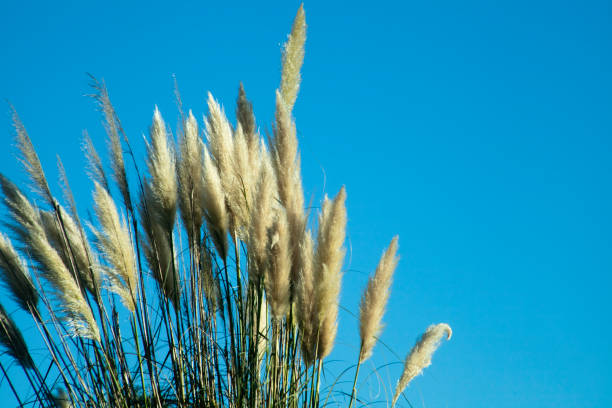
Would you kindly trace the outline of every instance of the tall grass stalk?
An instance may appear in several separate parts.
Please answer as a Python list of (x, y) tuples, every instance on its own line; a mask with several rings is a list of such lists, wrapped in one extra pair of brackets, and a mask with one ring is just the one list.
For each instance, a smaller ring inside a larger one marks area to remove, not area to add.
[[(23, 372), (33, 392), (23, 396), (4, 363), (0, 365), (3, 377), (20, 405), (50, 407), (229, 407), (267, 407), (312, 408), (327, 404), (321, 397), (325, 362), (335, 343), (344, 258), (347, 193), (343, 187), (332, 199), (324, 198), (316, 224), (305, 208), (296, 128), (292, 111), (299, 91), (306, 33), (305, 12), (300, 6), (282, 55), (281, 81), (277, 91), (275, 120), (271, 137), (266, 141), (258, 132), (252, 105), (240, 83), (234, 125), (218, 101), (209, 93), (207, 118), (200, 124), (190, 110), (186, 115), (179, 100), (180, 124), (174, 136), (155, 107), (144, 166), (139, 165), (103, 82), (92, 79), (93, 95), (101, 111), (108, 136), (110, 175), (87, 134), (82, 142), (93, 186), (94, 220), (83, 225), (63, 167), (59, 162), (64, 199), (54, 197), (34, 147), (16, 112), (14, 118), (19, 156), (37, 201), (8, 179), (0, 174), (1, 196), (9, 217), (3, 221), (9, 234), (0, 233), (0, 281), (20, 310), (30, 316), (42, 339), (48, 359), (33, 358), (21, 330), (0, 304), (0, 346)], [(385, 251), (364, 292), (360, 308), (360, 346), (351, 393), (341, 399), (350, 408), (358, 401), (358, 376), (362, 363), (369, 358), (382, 330), (382, 318), (390, 292), (392, 276), (398, 262), (396, 237)], [(404, 387), (430, 363), (431, 355), (450, 326), (441, 324), (430, 327), (409, 355), (392, 404), (396, 402)]]

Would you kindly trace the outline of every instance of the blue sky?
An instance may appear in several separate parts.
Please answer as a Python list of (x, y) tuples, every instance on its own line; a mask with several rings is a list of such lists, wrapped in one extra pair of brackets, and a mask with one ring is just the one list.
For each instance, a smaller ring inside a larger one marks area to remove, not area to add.
[[(341, 304), (355, 312), (363, 286), (393, 234), (400, 234), (400, 257), (382, 339), (400, 358), (378, 345), (372, 363), (379, 368), (380, 381), (394, 387), (404, 356), (429, 323), (448, 322), (454, 329), (454, 338), (440, 347), (431, 366), (405, 392), (414, 407), (612, 407), (611, 295), (612, 279), (612, 114), (612, 3), (603, 1), (469, 1), (305, 2), (308, 36), (302, 88), (295, 108), (306, 194), (317, 204), (324, 192), (332, 195), (344, 184), (348, 194), (348, 255)], [(177, 123), (172, 74), (176, 75), (185, 105), (201, 119), (208, 90), (232, 113), (239, 81), (243, 82), (263, 132), (270, 129), (280, 70), (280, 49), (300, 2), (176, 2), (4, 2), (0, 3), (0, 97), (9, 100), (19, 112), (51, 177), (55, 177), (55, 154), (61, 154), (77, 199), (88, 204), (90, 190), (79, 145), (82, 132), (86, 128), (101, 150), (104, 145), (100, 118), (89, 97), (87, 72), (104, 79), (125, 128), (142, 155), (141, 135), (146, 133), (156, 104), (170, 125)], [(336, 350), (330, 357), (329, 376), (354, 363), (359, 340), (355, 318), (343, 311)], [(15, 180), (24, 180), (14, 156), (9, 109), (0, 116), (0, 171)], [(360, 396), (373, 401), (382, 399), (374, 381), (363, 384)], [(9, 402), (12, 398), (6, 382), (0, 385), (0, 397)]]

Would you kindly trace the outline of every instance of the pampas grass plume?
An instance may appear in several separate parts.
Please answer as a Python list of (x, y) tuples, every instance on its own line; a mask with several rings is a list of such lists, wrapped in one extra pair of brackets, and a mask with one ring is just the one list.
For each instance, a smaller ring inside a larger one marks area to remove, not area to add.
[(33, 368), (34, 364), (22, 334), (11, 317), (8, 314), (1, 303), (0, 305), (0, 344), (6, 349), (7, 353), (13, 357), (23, 368)]
[(40, 265), (40, 270), (44, 278), (51, 283), (60, 302), (63, 317), (74, 335), (99, 340), (100, 336), (98, 328), (90, 308), (85, 299), (82, 292), (74, 278), (67, 268), (59, 255), (49, 242), (42, 226), (38, 212), (16, 186), (6, 178), (0, 175), (0, 183), (5, 196), (4, 201), (10, 211), (14, 221), (10, 226), (19, 236), (34, 260)]
[(145, 184), (141, 205), (139, 207), (141, 219), (145, 233), (145, 239), (143, 243), (143, 251), (148, 262), (154, 278), (157, 282), (162, 292), (173, 304), (177, 309), (180, 296), (180, 288), (177, 284), (178, 280), (175, 255), (174, 244), (171, 240), (171, 236), (165, 228), (164, 224), (157, 221), (156, 217), (149, 211), (153, 206), (154, 194), (150, 184)]
[(315, 311), (318, 323), (318, 341), (317, 352), (318, 358), (323, 359), (330, 353), (336, 336), (338, 307), (342, 273), (341, 272), (345, 251), (343, 247), (345, 237), (346, 219), (346, 210), (345, 205), (346, 193), (343, 186), (334, 199), (330, 200), (325, 197), (319, 223), (314, 262), (315, 274)]
[(282, 66), (280, 91), (283, 99), (289, 111), (292, 110), (296, 100), (301, 80), (300, 70), (303, 63), (304, 53), (304, 46), (306, 38), (306, 31), (305, 12), (301, 4), (293, 23), (292, 29), (287, 41), (284, 46), (282, 57)]
[(426, 331), (415, 344), (405, 361), (403, 372), (398, 382), (392, 403), (392, 407), (396, 402), (400, 395), (414, 377), (420, 374), (424, 368), (428, 367), (431, 363), (431, 357), (438, 347), (443, 336), (446, 335), (449, 341), (452, 335), (452, 330), (448, 324), (443, 323), (429, 326)]
[(310, 231), (306, 231), (298, 249), (301, 252), (297, 258), (300, 262), (298, 266), (299, 273), (296, 285), (298, 321), (301, 333), (301, 345), (303, 358), (306, 364), (311, 364), (314, 360), (316, 352), (317, 340), (316, 325), (318, 321), (314, 315), (315, 302), (314, 289), (314, 241)]
[(155, 221), (161, 223), (166, 231), (171, 231), (175, 220), (177, 201), (177, 181), (175, 169), (175, 156), (169, 143), (165, 124), (157, 107), (155, 107), (152, 125), (150, 131), (151, 142), (147, 145), (148, 157), (147, 166), (151, 177), (150, 184), (150, 201), (153, 205), (155, 209), (155, 215), (159, 217)]
[(383, 327), (381, 322), (389, 296), (392, 277), (398, 261), (396, 254), (398, 247), (398, 238), (396, 235), (392, 240), (389, 246), (382, 256), (373, 276), (369, 280), (361, 300), (359, 321), (360, 325), (361, 346), (360, 349), (360, 362), (367, 360), (371, 355), (376, 339), (380, 334)]
[(102, 162), (96, 149), (88, 133), (85, 131), (83, 134), (82, 148), (87, 162), (87, 169), (89, 177), (100, 184), (108, 191), (110, 191), (110, 186)]
[(253, 205), (251, 209), (252, 213), (250, 219), (249, 234), (248, 238), (249, 252), (254, 260), (253, 267), (249, 272), (249, 277), (257, 283), (264, 272), (268, 249), (268, 231), (274, 221), (274, 210), (277, 197), (277, 188), (275, 175), (267, 152), (262, 149), (262, 161), (255, 191), (255, 196)]
[[(121, 128), (104, 82), (99, 82), (93, 78), (93, 87), (97, 92), (94, 97), (103, 113), (105, 121), (104, 122), (105, 129), (108, 136), (110, 153), (111, 164), (113, 172), (113, 177), (121, 193), (125, 206), (131, 210), (132, 206), (131, 196), (129, 190), (122, 148), (119, 134)], [(108, 184), (105, 189), (108, 191)]]
[(95, 182), (94, 203), (96, 215), (101, 226), (100, 230), (92, 228), (97, 240), (98, 249), (110, 265), (107, 272), (111, 282), (111, 289), (120, 296), (123, 303), (129, 310), (134, 312), (137, 288), (137, 275), (133, 248), (127, 226), (121, 221), (112, 197), (108, 193), (99, 183)]
[(219, 172), (217, 168), (213, 162), (207, 149), (204, 146), (203, 176), (205, 217), (212, 233), (213, 241), (220, 256), (224, 259), (227, 257), (228, 245), (227, 234), (229, 227), (229, 220), (225, 203), (225, 197)]
[(178, 144), (178, 150), (179, 156), (176, 162), (179, 186), (179, 206), (183, 223), (190, 239), (192, 241), (201, 228), (204, 215), (203, 201), (204, 199), (202, 179), (203, 175), (202, 170), (202, 148), (201, 141), (198, 134), (198, 123), (190, 110), (184, 126), (184, 130)]
[(270, 304), (271, 312), (272, 316), (278, 320), (285, 316), (289, 308), (291, 255), (289, 236), (289, 227), (286, 214), (283, 210), (279, 210), (274, 223), (272, 227), (269, 231), (270, 236), (268, 240), (269, 244), (269, 266), (266, 271), (265, 284), (268, 303)]
[(24, 311), (28, 311), (32, 308), (36, 309), (39, 298), (38, 293), (33, 283), (25, 262), (16, 252), (9, 238), (4, 234), (0, 233), (0, 278), (6, 287), (8, 287), (14, 299)]
[(41, 211), (40, 214), (42, 225), (50, 242), (58, 252), (67, 268), (75, 271), (90, 293), (95, 293), (95, 288), (99, 288), (100, 284), (100, 278), (97, 266), (90, 261), (89, 257), (92, 252), (87, 241), (84, 234), (82, 234), (73, 218), (66, 212), (62, 206), (56, 205), (61, 221), (61, 226), (54, 212), (45, 211)]
[(213, 97), (211, 93), (208, 93), (208, 98), (207, 102), (209, 110), (209, 114), (205, 121), (206, 134), (210, 149), (210, 152), (218, 169), (218, 172), (222, 182), (223, 188), (227, 191), (232, 182), (232, 160), (234, 149), (234, 144), (232, 128), (223, 110), (219, 104)]
[(21, 161), (25, 168), (33, 184), (34, 189), (42, 198), (46, 200), (49, 205), (53, 207), (53, 198), (48, 185), (40, 160), (33, 146), (30, 138), (16, 111), (13, 111), (13, 121), (16, 132), (16, 136), (17, 146), (21, 154)]

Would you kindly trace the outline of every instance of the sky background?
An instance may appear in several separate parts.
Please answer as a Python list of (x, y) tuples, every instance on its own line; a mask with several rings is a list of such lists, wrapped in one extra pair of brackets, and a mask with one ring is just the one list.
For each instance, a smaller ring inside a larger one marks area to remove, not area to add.
[[(324, 192), (333, 195), (345, 184), (348, 196), (348, 251), (341, 305), (356, 313), (362, 288), (392, 236), (400, 234), (400, 257), (381, 339), (394, 353), (378, 344), (373, 361), (361, 370), (361, 397), (371, 401), (386, 399), (376, 384), (393, 387), (402, 369), (402, 359), (429, 324), (447, 321), (454, 329), (453, 339), (441, 346), (428, 369), (405, 392), (414, 407), (612, 407), (612, 300), (612, 118), (612, 3), (604, 1), (379, 1), (374, 2), (312, 1), (305, 3), (308, 31), (302, 88), (294, 111), (299, 135), (305, 191), (316, 208)], [(104, 132), (89, 93), (87, 72), (105, 80), (113, 103), (139, 155), (156, 104), (171, 127), (179, 121), (173, 94), (173, 74), (177, 79), (184, 103), (201, 121), (207, 90), (220, 100), (232, 118), (239, 80), (253, 103), (261, 132), (270, 131), (280, 71), (280, 50), (300, 2), (293, 1), (171, 2), (41, 2), (4, 0), (0, 4), (0, 97), (10, 101), (20, 113), (51, 179), (56, 177), (55, 156), (60, 153), (83, 213), (89, 206), (91, 184), (86, 176), (79, 143), (86, 128), (100, 151), (104, 150)], [(359, 343), (356, 317), (342, 311), (338, 340), (326, 371), (330, 379), (355, 362)], [(9, 108), (0, 108), (0, 171), (14, 181), (25, 181), (15, 158)], [(18, 311), (15, 315), (29, 340), (38, 335)], [(15, 404), (7, 382), (1, 382), (0, 402)], [(365, 381), (376, 366), (380, 380)]]

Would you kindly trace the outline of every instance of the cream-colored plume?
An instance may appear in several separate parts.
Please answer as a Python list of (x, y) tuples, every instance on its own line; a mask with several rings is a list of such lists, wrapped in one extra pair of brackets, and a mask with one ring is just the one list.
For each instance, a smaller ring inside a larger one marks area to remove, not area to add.
[(285, 105), (279, 92), (277, 92), (276, 105), (276, 121), (274, 130), (273, 149), (273, 161), (277, 177), (280, 202), (286, 207), (289, 217), (289, 221), (292, 225), (292, 236), (299, 241), (304, 230), (304, 200), (302, 182), (300, 172), (300, 161), (298, 151), (298, 145), (295, 125), (287, 106)]
[(61, 226), (54, 212), (46, 211), (40, 211), (41, 220), (47, 237), (58, 253), (69, 270), (76, 270), (79, 277), (90, 293), (95, 294), (95, 288), (100, 288), (99, 266), (91, 262), (89, 257), (92, 253), (89, 244), (85, 239), (74, 220), (62, 206), (57, 205), (61, 219)]
[(91, 179), (101, 184), (108, 191), (110, 190), (110, 186), (100, 158), (91, 139), (86, 131), (85, 131), (83, 135), (82, 149), (84, 152), (87, 162), (88, 173)]
[(288, 110), (281, 97), (277, 91), (276, 124), (274, 129), (273, 150), (273, 161), (276, 174), (280, 202), (285, 206), (290, 229), (292, 257), (291, 283), (295, 289), (299, 273), (298, 268), (300, 261), (295, 258), (301, 254), (297, 247), (303, 238), (306, 222), (306, 217), (304, 211), (304, 197), (300, 169), (300, 160), (298, 152), (295, 125)]
[(153, 275), (158, 284), (163, 295), (172, 302), (175, 308), (179, 308), (180, 291), (176, 260), (174, 248), (174, 244), (171, 240), (171, 233), (164, 228), (162, 223), (156, 221), (160, 216), (155, 214), (155, 206), (152, 202), (154, 195), (152, 188), (148, 182), (144, 187), (144, 192), (141, 205), (139, 206), (140, 214), (145, 234), (145, 239), (143, 242), (143, 251)]
[(208, 101), (209, 114), (205, 121), (206, 133), (211, 155), (218, 169), (219, 174), (224, 190), (227, 191), (232, 182), (232, 169), (234, 149), (234, 144), (232, 128), (222, 108), (214, 98), (211, 93), (208, 93)]
[(227, 235), (229, 227), (229, 220), (225, 203), (225, 197), (219, 172), (211, 158), (205, 146), (204, 149), (204, 165), (203, 171), (204, 199), (205, 217), (214, 243), (221, 258), (226, 259), (228, 248), (228, 242)]
[(282, 57), (282, 65), (280, 90), (284, 101), (289, 111), (292, 111), (298, 93), (301, 80), (301, 76), (300, 71), (303, 63), (304, 53), (304, 46), (306, 38), (306, 28), (305, 15), (303, 5), (301, 5), (294, 20), (291, 32), (284, 46)]
[(109, 142), (111, 163), (114, 178), (121, 193), (125, 206), (131, 211), (132, 205), (131, 197), (128, 186), (127, 175), (125, 167), (120, 137), (121, 128), (116, 114), (109, 97), (108, 92), (104, 83), (95, 81), (94, 87), (98, 92), (96, 98), (104, 115), (105, 120), (104, 124), (106, 132), (109, 138)]
[(316, 352), (317, 342), (317, 325), (318, 320), (315, 315), (314, 272), (313, 260), (314, 254), (314, 242), (310, 231), (306, 231), (299, 247), (300, 254), (296, 258), (301, 262), (297, 267), (299, 273), (296, 287), (297, 301), (297, 314), (300, 330), (300, 334), (302, 353), (303, 359), (308, 366), (314, 361)]
[(251, 159), (257, 157), (259, 145), (259, 136), (257, 133), (255, 117), (253, 111), (252, 103), (247, 98), (242, 83), (240, 83), (239, 94), (237, 101), (237, 106), (236, 113), (238, 122), (242, 127), (247, 143)]
[(370, 277), (360, 303), (360, 318), (359, 316), (361, 341), (360, 354), (360, 363), (366, 360), (370, 357), (377, 338), (383, 329), (382, 320), (389, 296), (392, 277), (398, 261), (396, 254), (398, 246), (398, 237), (396, 236), (383, 254), (375, 271), (374, 275)]
[(6, 178), (0, 176), (0, 183), (5, 196), (4, 201), (10, 211), (14, 222), (11, 227), (19, 236), (21, 240), (26, 246), (28, 252), (39, 265), (39, 269), (43, 276), (53, 287), (55, 295), (60, 299), (61, 316), (68, 326), (71, 334), (92, 339), (99, 340), (100, 336), (97, 324), (78, 284), (56, 251), (49, 242), (42, 226), (38, 212), (16, 186)]
[(147, 164), (150, 176), (150, 198), (149, 203), (156, 207), (155, 211), (157, 218), (155, 221), (160, 223), (165, 231), (171, 231), (175, 220), (177, 201), (177, 184), (175, 162), (175, 157), (167, 136), (166, 126), (157, 107), (155, 107), (152, 125), (150, 131), (151, 142), (147, 146), (148, 157)]
[(446, 335), (449, 341), (452, 335), (452, 330), (448, 324), (444, 323), (437, 324), (429, 326), (426, 331), (416, 343), (407, 357), (405, 361), (403, 372), (398, 382), (392, 403), (392, 407), (396, 402), (400, 395), (414, 377), (420, 374), (424, 368), (428, 367), (431, 363), (431, 357), (440, 344), (442, 338)]
[(91, 310), (84, 297), (82, 292), (73, 276), (66, 267), (60, 257), (52, 246), (48, 242), (42, 228), (38, 229), (33, 229), (30, 238), (29, 246), (34, 258), (41, 264), (43, 275), (54, 287), (56, 295), (60, 298), (63, 314), (63, 318), (67, 323), (73, 335), (94, 339), (100, 341), (100, 336), (99, 331)]
[(242, 239), (246, 237), (246, 228), (249, 223), (250, 209), (253, 199), (252, 195), (257, 174), (257, 169), (253, 168), (247, 139), (240, 122), (234, 132), (221, 107), (209, 94), (208, 104), (209, 108), (209, 114), (206, 120), (206, 132), (212, 157), (217, 167), (224, 193), (226, 197), (225, 203), (228, 208), (232, 232), (237, 232)]
[(325, 197), (321, 214), (319, 220), (319, 224), (314, 261), (315, 281), (315, 312), (318, 323), (318, 337), (317, 358), (322, 359), (330, 353), (334, 343), (337, 327), (337, 320), (339, 296), (342, 275), (341, 270), (344, 260), (345, 251), (343, 247), (345, 237), (346, 219), (346, 210), (345, 205), (346, 193), (343, 187), (332, 201)]
[(290, 279), (291, 257), (291, 250), (289, 238), (289, 228), (286, 213), (280, 208), (275, 217), (274, 223), (272, 227), (269, 231), (269, 266), (266, 270), (265, 283), (267, 300), (270, 305), (272, 317), (278, 320), (282, 319), (288, 311), (290, 302)]
[(203, 221), (204, 213), (203, 203), (204, 197), (202, 179), (203, 175), (202, 164), (202, 147), (201, 140), (198, 134), (198, 125), (196, 120), (191, 111), (190, 111), (184, 126), (184, 130), (179, 142), (179, 157), (177, 161), (177, 170), (179, 185), (179, 205), (184, 226), (191, 242), (198, 236)]
[[(280, 89), (277, 91), (274, 136), (273, 142), (274, 162), (277, 175), (279, 194), (281, 202), (285, 207), (287, 211), (294, 254), (298, 254), (297, 247), (302, 238), (305, 228), (304, 201), (297, 141), (295, 126), (292, 116), (292, 112), (297, 96), (301, 79), (300, 71), (303, 63), (306, 34), (305, 12), (301, 4), (294, 20), (291, 32), (283, 49)], [(292, 270), (292, 279), (295, 283), (298, 273), (295, 265)], [(298, 263), (294, 258), (293, 263)]]
[(48, 205), (52, 207), (53, 205), (53, 198), (51, 193), (41, 164), (38, 156), (34, 148), (30, 138), (23, 124), (15, 111), (13, 111), (13, 121), (16, 132), (16, 136), (17, 146), (21, 155), (20, 160), (24, 166), (33, 184), (34, 189), (42, 198), (46, 200)]
[(34, 364), (22, 334), (11, 317), (9, 315), (0, 303), (0, 345), (4, 346), (8, 354), (11, 356), (25, 369), (33, 368)]
[(4, 176), (0, 174), (0, 183), (4, 196), (3, 201), (9, 210), (14, 222), (7, 226), (15, 232), (22, 243), (27, 244), (29, 233), (29, 225), (38, 225), (40, 221), (38, 212), (30, 203), (17, 186)]
[(137, 274), (134, 251), (126, 223), (121, 220), (113, 199), (99, 183), (95, 182), (94, 201), (95, 210), (101, 229), (92, 228), (93, 232), (96, 237), (98, 249), (110, 266), (106, 271), (111, 284), (110, 289), (120, 296), (123, 303), (130, 311), (134, 311), (137, 292)]
[(23, 310), (30, 312), (30, 308), (36, 309), (38, 303), (39, 297), (25, 262), (17, 253), (8, 237), (0, 232), (0, 279), (3, 283), (10, 291), (13, 298)]
[(268, 154), (262, 146), (262, 161), (256, 188), (254, 202), (251, 208), (251, 220), (247, 243), (252, 261), (249, 270), (249, 279), (255, 282), (259, 282), (262, 277), (267, 266), (268, 248), (268, 232), (274, 221), (275, 208), (278, 207), (277, 202), (277, 188), (275, 176)]
[(240, 86), (236, 112), (237, 121), (240, 125), (247, 145), (249, 166), (252, 177), (251, 181), (253, 184), (252, 190), (255, 190), (260, 167), (265, 155), (267, 160), (269, 160), (269, 156), (266, 148), (256, 128), (255, 118), (251, 102), (247, 99), (241, 82)]
[(234, 149), (232, 159), (232, 172), (231, 181), (226, 192), (230, 209), (235, 220), (235, 227), (240, 234), (242, 239), (246, 237), (245, 230), (249, 226), (251, 213), (250, 208), (253, 203), (253, 194), (258, 172), (258, 168), (251, 168), (251, 164), (246, 137), (243, 132), (242, 126), (239, 122), (235, 131), (234, 144)]

